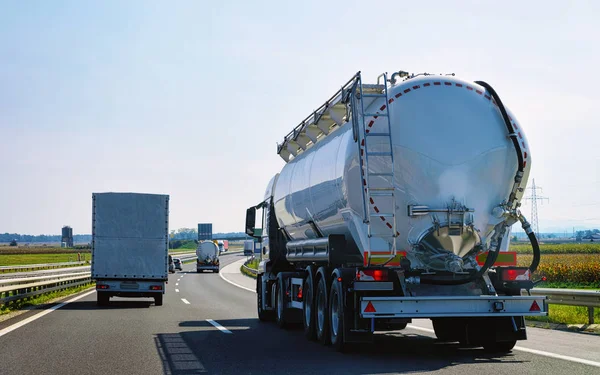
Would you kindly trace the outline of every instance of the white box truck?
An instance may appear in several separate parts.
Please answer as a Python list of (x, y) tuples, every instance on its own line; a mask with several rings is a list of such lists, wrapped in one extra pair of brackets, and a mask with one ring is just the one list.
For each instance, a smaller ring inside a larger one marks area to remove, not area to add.
[(128, 297), (153, 297), (157, 306), (162, 305), (166, 282), (168, 278), (168, 195), (129, 193), (93, 193), (92, 260), (92, 278), (96, 281), (97, 301), (98, 305), (107, 305), (111, 296)]

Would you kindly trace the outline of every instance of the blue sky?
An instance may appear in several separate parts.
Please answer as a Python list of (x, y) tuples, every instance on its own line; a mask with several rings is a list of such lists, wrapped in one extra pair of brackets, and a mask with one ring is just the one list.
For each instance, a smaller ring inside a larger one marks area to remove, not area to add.
[(134, 191), (171, 194), (171, 228), (193, 227), (199, 222), (213, 222), (215, 231), (242, 231), (246, 206), (259, 202), (267, 182), (284, 164), (275, 153), (276, 142), (323, 102), (359, 69), (369, 81), (384, 71), (456, 73), (461, 79), (489, 81), (518, 118), (527, 133), (533, 160), (532, 175), (550, 201), (539, 208), (541, 231), (600, 226), (600, 147), (598, 78), (600, 34), (597, 24), (600, 2), (530, 2), (440, 1), (304, 1), (293, 4), (277, 1), (177, 1), (172, 3), (157, 1), (39, 1), (1, 3), (0, 15), (0, 232), (58, 233), (62, 225), (71, 225), (76, 233), (91, 233), (91, 192)]

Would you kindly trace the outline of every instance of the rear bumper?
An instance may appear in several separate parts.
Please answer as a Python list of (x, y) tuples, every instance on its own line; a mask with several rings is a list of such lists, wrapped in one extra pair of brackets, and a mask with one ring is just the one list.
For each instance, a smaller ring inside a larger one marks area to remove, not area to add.
[(197, 265), (197, 270), (219, 270), (219, 265)]
[[(105, 293), (111, 296), (134, 297), (152, 297), (158, 294), (164, 294), (166, 285), (165, 281), (161, 280), (147, 281), (149, 280), (96, 280), (96, 292)], [(152, 290), (151, 287), (160, 287), (160, 290)], [(101, 288), (102, 285), (106, 288)]]
[(426, 318), (455, 317), (534, 316), (547, 316), (547, 304), (545, 296), (435, 296), (431, 297), (362, 297), (360, 301), (361, 318)]

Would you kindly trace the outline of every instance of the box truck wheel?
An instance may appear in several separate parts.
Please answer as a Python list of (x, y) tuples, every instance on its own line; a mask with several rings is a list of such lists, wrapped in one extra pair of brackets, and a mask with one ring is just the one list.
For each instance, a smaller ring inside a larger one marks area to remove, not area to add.
[(307, 275), (302, 288), (303, 300), (303, 324), (305, 336), (310, 340), (316, 340), (316, 327), (315, 290), (315, 286), (314, 281), (315, 277), (312, 266), (308, 266), (306, 270)]
[(317, 286), (316, 303), (316, 332), (317, 340), (323, 344), (326, 345), (330, 344), (329, 327), (328, 300), (327, 282), (324, 275), (320, 276)]
[(257, 275), (257, 311), (259, 319), (259, 320), (264, 322), (273, 320), (273, 315), (272, 311), (263, 310), (262, 305), (263, 296), (262, 281), (262, 275)]
[(276, 321), (277, 325), (281, 328), (286, 328), (288, 324), (287, 317), (287, 310), (285, 306), (285, 288), (282, 275), (280, 274), (277, 279), (276, 290), (276, 304), (275, 308), (276, 314)]
[(97, 292), (97, 305), (100, 306), (105, 306), (109, 304), (110, 297), (108, 293), (104, 292)]
[(330, 319), (330, 337), (332, 346), (338, 351), (344, 351), (344, 314), (343, 291), (342, 284), (335, 276), (331, 286), (329, 298), (330, 298), (328, 311)]
[(163, 296), (162, 294), (158, 294), (154, 297), (155, 305), (158, 306), (162, 306), (163, 304)]

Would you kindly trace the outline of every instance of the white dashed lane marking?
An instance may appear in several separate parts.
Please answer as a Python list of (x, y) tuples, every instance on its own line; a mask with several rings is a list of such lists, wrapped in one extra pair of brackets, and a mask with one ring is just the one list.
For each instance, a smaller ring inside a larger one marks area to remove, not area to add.
[(186, 299), (182, 298), (181, 300), (186, 304), (190, 304), (190, 302)]

